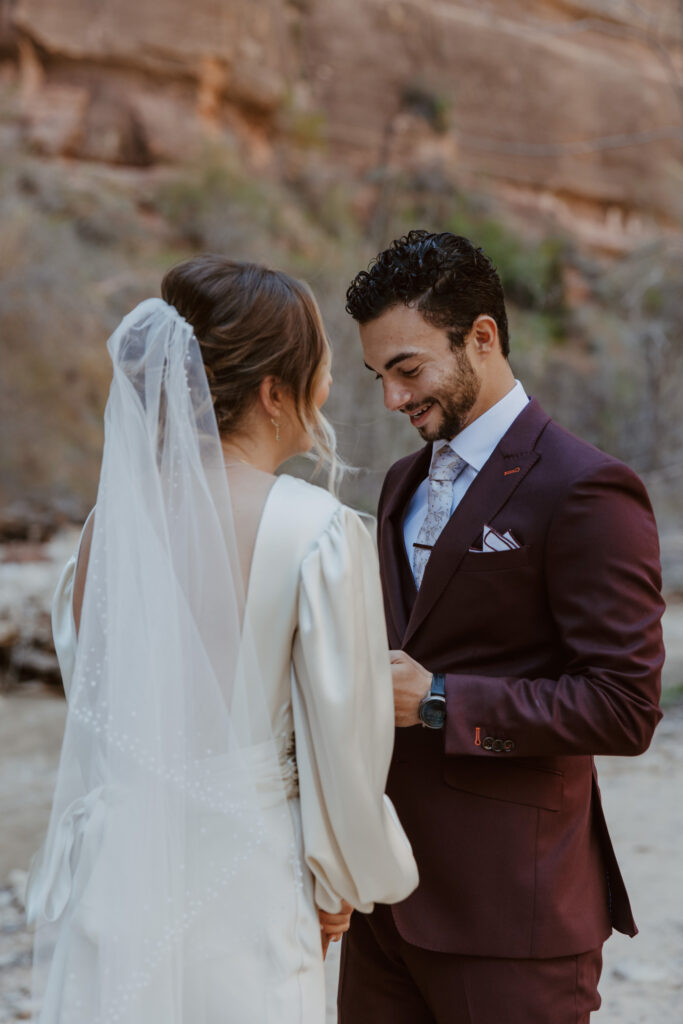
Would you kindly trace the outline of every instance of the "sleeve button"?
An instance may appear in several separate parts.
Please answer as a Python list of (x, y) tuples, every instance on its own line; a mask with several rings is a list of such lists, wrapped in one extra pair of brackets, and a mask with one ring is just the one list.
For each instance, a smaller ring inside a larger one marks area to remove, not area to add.
[(492, 736), (488, 736), (483, 739), (482, 746), (485, 750), (489, 751), (493, 750), (494, 744), (494, 740)]
[(494, 742), (493, 747), (494, 752), (502, 752), (504, 748), (503, 740), (497, 738)]
[(506, 739), (503, 745), (504, 752), (510, 753), (510, 752), (514, 751), (515, 747), (515, 742), (510, 739)]

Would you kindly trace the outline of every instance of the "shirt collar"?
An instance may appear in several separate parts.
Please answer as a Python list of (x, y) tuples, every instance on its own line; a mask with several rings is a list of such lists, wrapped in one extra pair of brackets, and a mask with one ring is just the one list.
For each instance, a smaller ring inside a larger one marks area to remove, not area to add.
[(481, 470), (509, 428), (528, 402), (528, 397), (520, 381), (516, 380), (513, 388), (499, 401), (466, 427), (452, 439), (436, 441), (433, 446), (432, 459), (441, 448), (448, 445), (477, 472)]

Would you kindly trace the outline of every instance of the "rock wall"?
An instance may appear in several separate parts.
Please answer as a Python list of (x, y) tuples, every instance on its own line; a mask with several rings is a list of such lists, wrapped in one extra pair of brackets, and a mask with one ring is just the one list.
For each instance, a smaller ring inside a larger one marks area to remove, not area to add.
[(311, 149), (323, 148), (322, 162), (360, 187), (376, 184), (378, 172), (439, 173), (470, 187), (488, 190), (525, 216), (541, 213), (592, 247), (620, 252), (661, 233), (678, 231), (683, 221), (681, 192), (683, 73), (680, 10), (675, 0), (657, 0), (636, 4), (623, 0), (484, 0), (197, 0), (191, 8), (180, 0), (112, 0), (94, 5), (88, 0), (4, 0), (0, 37), (13, 39), (25, 112), (24, 138), (36, 152), (139, 166), (182, 159), (199, 150), (209, 136), (235, 140), (256, 170), (287, 174), (307, 163)]
[(496, 259), (508, 293), (517, 372), (560, 422), (648, 473), (660, 517), (678, 536), (683, 483), (676, 457), (682, 434), (677, 410), (683, 374), (680, 290), (682, 203), (680, 4), (675, 0), (288, 0), (196, 0), (192, 9), (178, 0), (0, 0), (0, 414), (0, 430), (11, 442), (0, 447), (0, 538), (41, 540), (63, 522), (81, 519), (94, 500), (110, 369), (102, 343), (124, 312), (157, 289), (164, 269), (198, 249), (229, 252), (284, 267), (312, 282), (335, 347), (336, 385), (328, 408), (346, 458), (367, 471), (348, 478), (346, 500), (372, 508), (386, 465), (415, 445), (413, 429), (383, 414), (379, 392), (358, 358), (356, 331), (343, 309), (345, 284), (387, 240), (410, 226), (448, 225), (477, 239)]

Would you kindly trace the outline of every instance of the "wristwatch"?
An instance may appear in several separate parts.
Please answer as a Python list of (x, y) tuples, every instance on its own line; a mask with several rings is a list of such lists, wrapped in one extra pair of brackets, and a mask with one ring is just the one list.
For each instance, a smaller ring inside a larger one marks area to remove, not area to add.
[(430, 690), (420, 703), (418, 709), (418, 716), (423, 725), (432, 729), (439, 729), (443, 727), (446, 717), (445, 674), (433, 674)]

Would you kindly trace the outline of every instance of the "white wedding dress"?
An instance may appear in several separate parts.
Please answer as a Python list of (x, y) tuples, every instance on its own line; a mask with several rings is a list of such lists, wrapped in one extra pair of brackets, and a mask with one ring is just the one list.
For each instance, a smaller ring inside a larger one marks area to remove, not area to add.
[[(283, 474), (275, 480), (265, 501), (253, 550), (244, 615), (258, 646), (259, 670), (266, 687), (270, 728), (278, 744), (279, 776), (254, 753), (249, 767), (267, 808), (272, 794), (268, 841), (254, 846), (233, 822), (229, 833), (210, 811), (200, 819), (188, 851), (194, 873), (208, 877), (249, 858), (241, 868), (245, 880), (227, 915), (224, 903), (218, 903), (215, 915), (203, 912), (201, 934), (188, 930), (179, 967), (184, 1023), (200, 1018), (208, 1024), (324, 1024), (325, 1000), (320, 934), (315, 905), (336, 913), (340, 896), (361, 911), (370, 911), (375, 901), (391, 903), (405, 898), (417, 884), (417, 872), (409, 844), (384, 791), (394, 736), (392, 686), (375, 548), (360, 518), (322, 489)], [(70, 916), (70, 927), (58, 934), (47, 980), (41, 1024), (69, 1024), (72, 1017), (61, 1010), (67, 1004), (81, 1007), (77, 1019), (88, 1020), (88, 1003), (97, 1004), (97, 993), (88, 989), (89, 965), (95, 962), (103, 935), (117, 923), (98, 914), (100, 895), (110, 896), (117, 865), (98, 862), (98, 839), (112, 812), (100, 805), (96, 789), (63, 813), (51, 862), (41, 864), (31, 878), (28, 900), (32, 918)], [(72, 603), (76, 555), (62, 573), (53, 608), (54, 637), (68, 699), (78, 645)], [(256, 942), (240, 942), (241, 923), (254, 913), (254, 892), (264, 891), (265, 934)], [(150, 980), (143, 993), (149, 1024), (163, 1024), (165, 1018), (163, 981)], [(127, 1024), (124, 1007), (119, 1015), (102, 1018)]]

